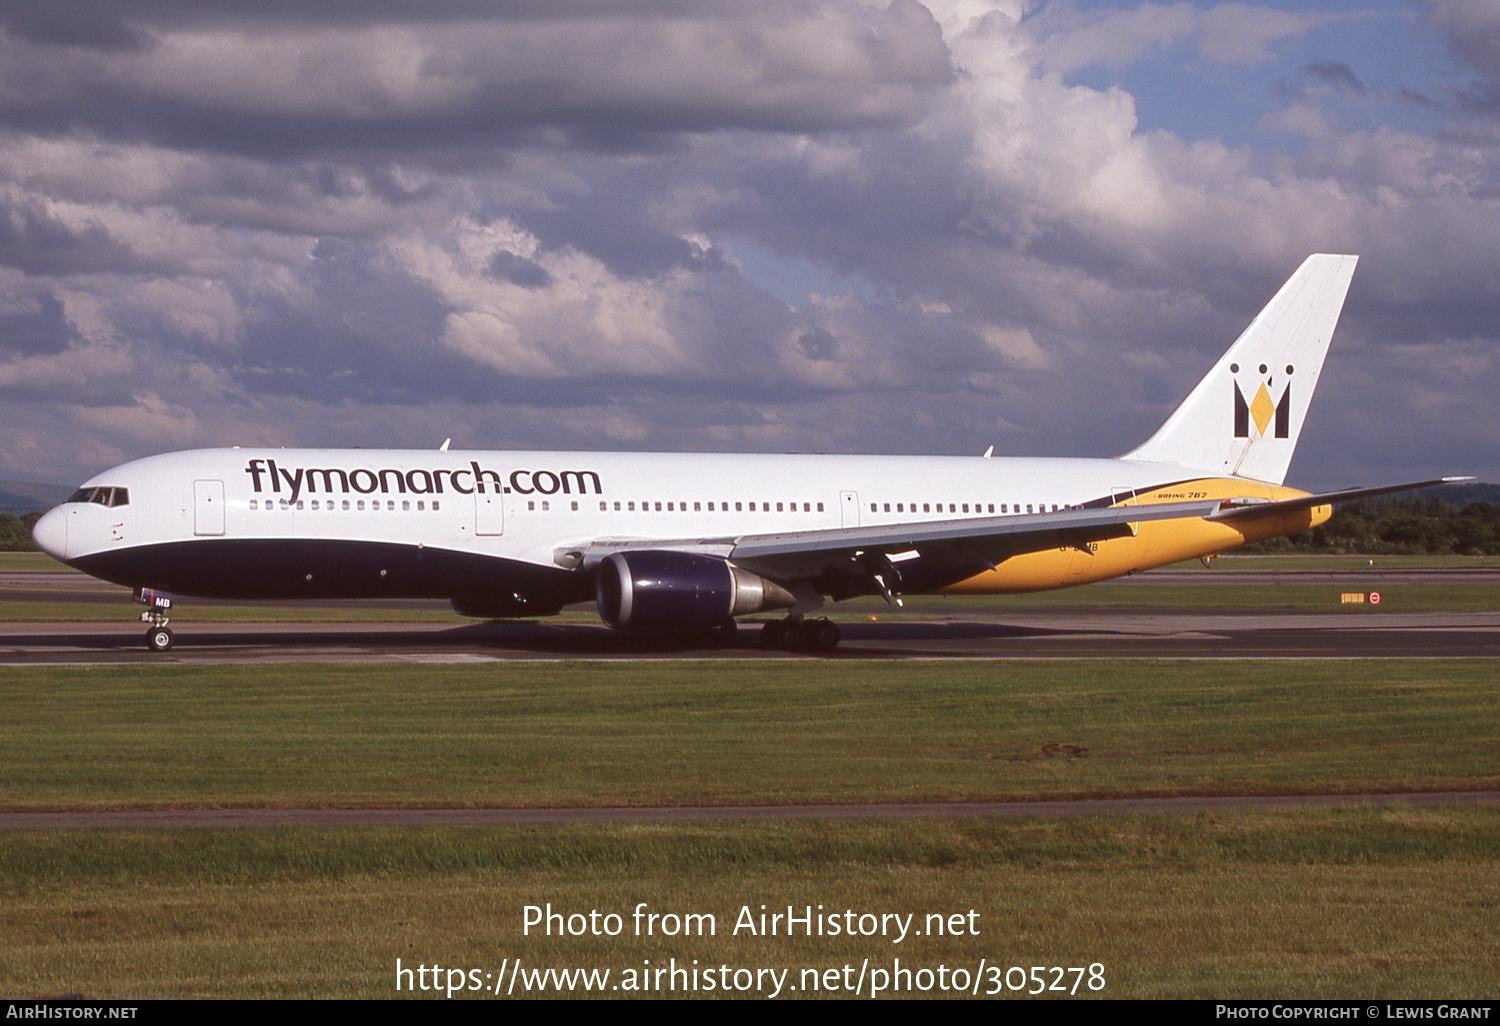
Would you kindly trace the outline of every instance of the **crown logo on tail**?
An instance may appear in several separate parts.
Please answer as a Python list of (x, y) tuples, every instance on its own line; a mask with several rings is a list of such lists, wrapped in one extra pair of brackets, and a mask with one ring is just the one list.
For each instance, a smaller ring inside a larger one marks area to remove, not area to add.
[[(1234, 384), (1234, 438), (1251, 438), (1250, 426), (1253, 420), (1258, 436), (1265, 437), (1274, 418), (1274, 438), (1285, 439), (1290, 436), (1291, 384), (1289, 380), (1283, 389), (1280, 398), (1273, 402), (1265, 380), (1259, 383), (1252, 399), (1247, 401), (1237, 380)], [(1237, 372), (1239, 366), (1231, 365), (1231, 372)], [(1287, 366), (1288, 377), (1293, 371), (1293, 367)], [(1266, 372), (1263, 365), (1260, 371)]]

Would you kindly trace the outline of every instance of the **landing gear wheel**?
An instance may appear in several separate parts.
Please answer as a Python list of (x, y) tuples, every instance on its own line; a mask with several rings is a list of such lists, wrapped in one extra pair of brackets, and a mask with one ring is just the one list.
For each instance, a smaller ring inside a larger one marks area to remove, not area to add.
[(154, 627), (147, 632), (146, 643), (149, 650), (155, 652), (166, 652), (172, 648), (174, 641), (173, 632), (167, 627)]
[(732, 647), (736, 643), (739, 625), (735, 619), (731, 617), (718, 624), (707, 629), (704, 636), (710, 644), (719, 647)]
[(785, 647), (787, 633), (786, 629), (790, 622), (786, 620), (773, 620), (763, 624), (761, 631), (761, 642), (767, 648), (776, 649)]
[(803, 630), (803, 646), (810, 650), (820, 652), (830, 652), (837, 648), (841, 638), (841, 633), (837, 625), (828, 619), (820, 619), (806, 624)]

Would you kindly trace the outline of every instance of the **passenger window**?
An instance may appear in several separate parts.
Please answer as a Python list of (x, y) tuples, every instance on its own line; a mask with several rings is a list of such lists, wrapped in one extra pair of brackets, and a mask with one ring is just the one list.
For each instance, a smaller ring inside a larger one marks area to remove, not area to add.
[(742, 506), (741, 502), (735, 502), (735, 511), (742, 511)]
[[(627, 501), (627, 511), (635, 511), (635, 501)], [(615, 507), (618, 509), (618, 502)]]
[(358, 511), (365, 511), (365, 501), (361, 499), (356, 501), (356, 507)]
[(702, 507), (700, 502), (693, 502), (693, 508), (695, 512), (700, 511)]
[(256, 499), (250, 499), (249, 502), (249, 509), (254, 510), (258, 509), (258, 504)]
[(654, 505), (655, 511), (662, 511), (662, 504), (660, 501), (656, 501)]
[(818, 501), (817, 506), (817, 512), (824, 512), (824, 503)]
[(547, 500), (542, 500), (541, 507), (542, 511), (550, 511), (550, 502)]
[(578, 511), (579, 508), (579, 504), (577, 500), (571, 500), (571, 511)]
[(527, 507), (528, 511), (535, 511), (535, 500), (528, 500)]
[(417, 507), (418, 511), (425, 511), (425, 502), (422, 500), (417, 500)]
[(433, 511), (439, 510), (440, 504), (438, 500), (433, 500), (431, 507)]

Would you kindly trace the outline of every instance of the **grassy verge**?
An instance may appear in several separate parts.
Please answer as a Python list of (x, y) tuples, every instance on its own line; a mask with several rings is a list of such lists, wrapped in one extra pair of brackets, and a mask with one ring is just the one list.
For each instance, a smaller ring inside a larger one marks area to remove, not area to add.
[(625, 805), (1032, 799), (1058, 797), (1478, 788), (1500, 786), (1500, 680), (1486, 661), (1250, 662), (1204, 664), (1125, 660), (1086, 663), (588, 662), (455, 666), (253, 664), (221, 667), (12, 668), (0, 673), (0, 809), (247, 805)]
[[(247, 623), (448, 623), (458, 625), (475, 621), (459, 616), (445, 606), (429, 608), (405, 608), (375, 605), (347, 607), (300, 605), (211, 606), (180, 602), (172, 608), (172, 624)], [(4, 589), (0, 589), (0, 620), (17, 623), (131, 623), (146, 607), (129, 602), (128, 596), (117, 602), (53, 602), (45, 601), (7, 602), (3, 600)], [(598, 616), (590, 616), (588, 622), (598, 623)]]
[[(1234, 583), (1172, 584), (1102, 583), (1076, 588), (1020, 595), (957, 597), (945, 600), (913, 598), (908, 601), (928, 606), (937, 601), (957, 609), (968, 606), (990, 609), (1025, 608), (1073, 608), (1194, 610), (1419, 611), (1488, 611), (1500, 609), (1500, 587), (1478, 584), (1390, 584), (1363, 582), (1354, 576), (1347, 584), (1252, 584)], [(1348, 606), (1340, 600), (1343, 592), (1367, 592), (1378, 591), (1382, 600), (1379, 605)], [(859, 601), (880, 616), (875, 600)]]
[[(1500, 587), (1456, 584), (1369, 586), (1353, 580), (1347, 585), (1277, 585), (1179, 584), (1151, 586), (1103, 583), (1075, 589), (1007, 596), (909, 597), (910, 610), (889, 606), (876, 597), (829, 605), (823, 612), (837, 620), (923, 620), (964, 615), (965, 610), (1047, 609), (1191, 610), (1283, 610), (1359, 612), (1500, 611)], [(178, 623), (475, 622), (455, 614), (442, 603), (423, 608), (370, 605), (338, 606), (314, 604), (272, 603), (225, 606), (183, 600), (174, 607), (172, 619)], [(130, 620), (142, 609), (121, 592), (117, 601), (101, 601), (99, 592), (87, 592), (87, 601), (6, 601), (7, 588), (0, 587), (0, 618), (10, 622), (91, 622)], [(1342, 592), (1379, 590), (1382, 600), (1379, 605), (1348, 605), (1341, 602)], [(546, 622), (599, 622), (593, 611), (568, 611)]]
[[(10, 995), (383, 998), (396, 996), (396, 963), (494, 972), (518, 956), (527, 968), (610, 969), (615, 985), (646, 964), (788, 970), (786, 984), (805, 989), (804, 969), (892, 968), (896, 957), (910, 970), (964, 967), (1103, 964), (1105, 997), (1486, 998), (1500, 985), (1491, 945), (1500, 901), (1500, 809), (1359, 809), (1037, 820), (743, 823), (523, 828), (18, 833), (0, 836), (0, 922), (8, 938), (0, 963), (0, 983)], [(919, 930), (929, 914), (963, 914), (964, 936), (768, 937), (732, 932), (742, 906), (757, 914), (766, 907), (909, 914)], [(560, 913), (618, 912), (625, 928), (618, 938), (522, 935), (523, 906), (549, 903)], [(629, 913), (641, 901), (654, 911), (714, 915), (714, 936), (635, 937)]]
[[(1209, 573), (1216, 569), (1243, 571), (1254, 570), (1294, 570), (1317, 571), (1416, 569), (1492, 569), (1500, 566), (1500, 556), (1434, 555), (1368, 555), (1298, 554), (1244, 555), (1231, 552), (1215, 559)], [(1192, 559), (1163, 568), (1173, 570), (1204, 570), (1200, 560)]]

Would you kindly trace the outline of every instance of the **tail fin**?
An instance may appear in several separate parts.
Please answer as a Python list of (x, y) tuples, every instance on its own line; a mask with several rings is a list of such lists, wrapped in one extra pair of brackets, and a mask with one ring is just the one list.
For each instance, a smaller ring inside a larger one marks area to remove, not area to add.
[(1279, 484), (1284, 481), (1358, 258), (1352, 255), (1310, 255), (1165, 423), (1147, 442), (1121, 458), (1174, 464), (1197, 471), (1236, 476)]

